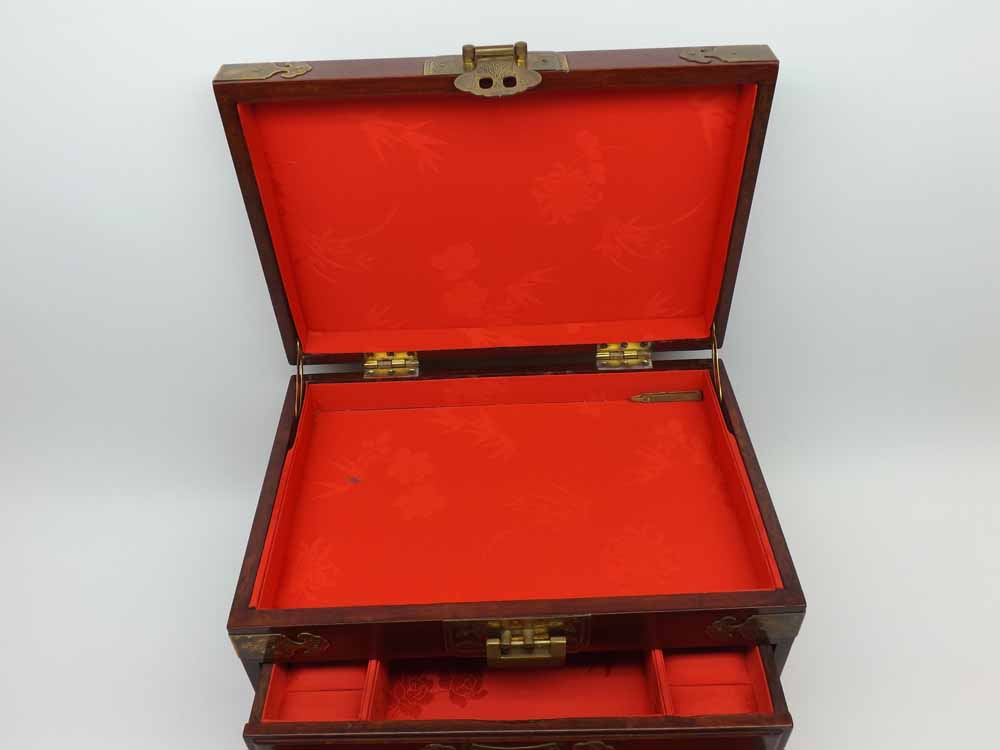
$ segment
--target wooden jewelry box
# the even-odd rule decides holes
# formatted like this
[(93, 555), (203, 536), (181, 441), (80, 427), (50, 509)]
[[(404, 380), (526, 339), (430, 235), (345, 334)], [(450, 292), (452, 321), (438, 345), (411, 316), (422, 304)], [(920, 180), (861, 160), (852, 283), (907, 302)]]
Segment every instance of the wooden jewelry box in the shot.
[[(288, 389), (227, 628), (258, 695), (245, 734), (249, 747), (391, 744), (428, 750), (483, 750), (530, 745), (541, 750), (618, 750), (671, 742), (678, 747), (781, 747), (792, 726), (777, 677), (804, 616), (805, 600), (718, 349), (723, 341), (779, 63), (764, 46), (536, 54), (521, 43), (506, 47), (465, 47), (460, 57), (223, 65), (213, 85), (287, 356), (296, 369)], [(674, 349), (707, 352), (700, 360), (659, 360), (653, 354)], [(356, 372), (305, 372), (306, 366), (354, 362)]]

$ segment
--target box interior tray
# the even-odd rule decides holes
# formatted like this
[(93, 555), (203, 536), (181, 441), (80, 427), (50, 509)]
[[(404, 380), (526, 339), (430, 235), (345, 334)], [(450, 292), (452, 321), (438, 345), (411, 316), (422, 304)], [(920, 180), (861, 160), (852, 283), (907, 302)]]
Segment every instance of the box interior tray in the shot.
[(752, 649), (571, 655), (566, 665), (558, 669), (520, 670), (484, 670), (479, 662), (459, 660), (355, 663), (312, 666), (274, 665), (262, 713), (263, 722), (310, 722), (471, 719), (482, 720), (524, 720), (587, 717), (724, 715), (774, 712), (759, 651)]
[[(736, 441), (726, 426), (707, 370), (657, 371), (308, 384), (296, 440), (286, 458), (250, 605), (260, 609), (335, 607), (636, 596), (779, 589), (782, 583)], [(642, 392), (698, 389), (704, 400), (674, 403), (634, 403), (629, 397)]]

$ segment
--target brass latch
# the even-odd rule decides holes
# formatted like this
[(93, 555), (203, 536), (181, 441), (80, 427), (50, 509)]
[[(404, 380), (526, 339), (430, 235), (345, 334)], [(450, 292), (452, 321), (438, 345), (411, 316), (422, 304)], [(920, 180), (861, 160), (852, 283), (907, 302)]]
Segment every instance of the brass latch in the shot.
[(461, 56), (444, 56), (425, 60), (424, 75), (455, 74), (454, 86), (458, 89), (478, 96), (491, 97), (508, 96), (521, 93), (541, 83), (542, 77), (539, 71), (554, 71), (567, 72), (569, 68), (565, 55), (552, 52), (537, 52), (529, 53), (525, 42), (518, 42), (512, 45), (496, 45), (486, 46), (464, 45)]
[(416, 352), (408, 351), (400, 352), (391, 351), (387, 352), (376, 352), (366, 353), (363, 365), (364, 379), (403, 378), (416, 378), (419, 374), (419, 360)]
[(652, 369), (652, 348), (650, 342), (622, 342), (616, 343), (599, 344), (596, 353), (596, 365), (598, 370), (633, 369)]
[(565, 663), (567, 650), (567, 639), (565, 635), (552, 635), (547, 624), (524, 622), (501, 628), (498, 635), (486, 639), (486, 653), (488, 666), (496, 668), (546, 666), (560, 666)]
[(505, 667), (559, 666), (565, 662), (566, 654), (587, 650), (590, 642), (590, 615), (585, 615), (530, 618), (510, 618), (491, 620), (457, 620), (444, 622), (445, 650), (449, 656), (476, 658), (485, 655), (490, 666)]
[(479, 46), (468, 44), (462, 46), (463, 67), (465, 71), (475, 70), (478, 64), (489, 59), (509, 61), (511, 57), (518, 67), (527, 68), (527, 42), (520, 41), (510, 45), (493, 45)]

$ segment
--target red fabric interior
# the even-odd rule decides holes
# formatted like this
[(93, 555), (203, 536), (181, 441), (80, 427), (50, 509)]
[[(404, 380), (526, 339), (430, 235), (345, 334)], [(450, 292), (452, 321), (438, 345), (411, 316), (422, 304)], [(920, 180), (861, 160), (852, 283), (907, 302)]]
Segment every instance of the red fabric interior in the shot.
[(666, 687), (664, 693), (665, 711), (671, 715), (688, 716), (722, 713), (731, 714), (773, 711), (765, 676), (758, 649), (747, 651), (704, 651), (663, 653), (665, 677), (663, 682)]
[(490, 101), (468, 96), (413, 96), (241, 104), (239, 111), (293, 318), (305, 353), (342, 353), (381, 350), (420, 350), (707, 338), (720, 289), (756, 93), (755, 85), (721, 86), (546, 92)]
[[(250, 605), (260, 608), (296, 608), (698, 593), (780, 589), (781, 581), (738, 448), (724, 421), (707, 371), (658, 371), (321, 384), (308, 385), (297, 437), (286, 461)], [(704, 401), (642, 404), (628, 398), (640, 392), (702, 389)], [(505, 574), (495, 575), (500, 560)]]
[(453, 660), (307, 666), (274, 666), (262, 717), (265, 722), (297, 721), (305, 722), (466, 719), (491, 720), (526, 720), (551, 718), (772, 713), (773, 708), (759, 652), (755, 649), (725, 650), (571, 655), (565, 667), (557, 669), (517, 670), (485, 670), (480, 662)]
[(365, 684), (368, 663), (335, 664), (319, 667), (274, 666), (263, 713), (264, 720), (283, 721), (333, 721), (358, 719), (362, 717), (362, 695)]

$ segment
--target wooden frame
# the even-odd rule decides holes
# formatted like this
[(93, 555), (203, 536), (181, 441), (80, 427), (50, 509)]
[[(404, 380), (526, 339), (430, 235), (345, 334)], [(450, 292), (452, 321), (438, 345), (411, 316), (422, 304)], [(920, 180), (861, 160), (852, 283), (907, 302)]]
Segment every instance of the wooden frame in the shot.
[(256, 683), (256, 692), (249, 720), (244, 729), (244, 738), (249, 749), (334, 747), (345, 748), (366, 748), (375, 745), (411, 750), (525, 750), (640, 750), (653, 750), (663, 746), (687, 750), (782, 750), (791, 734), (793, 722), (786, 703), (773, 653), (769, 647), (761, 647), (761, 658), (774, 713), (683, 717), (671, 716), (646, 717), (581, 718), (522, 721), (430, 720), (364, 722), (263, 722), (262, 717), (272, 671), (271, 664), (264, 667)]

